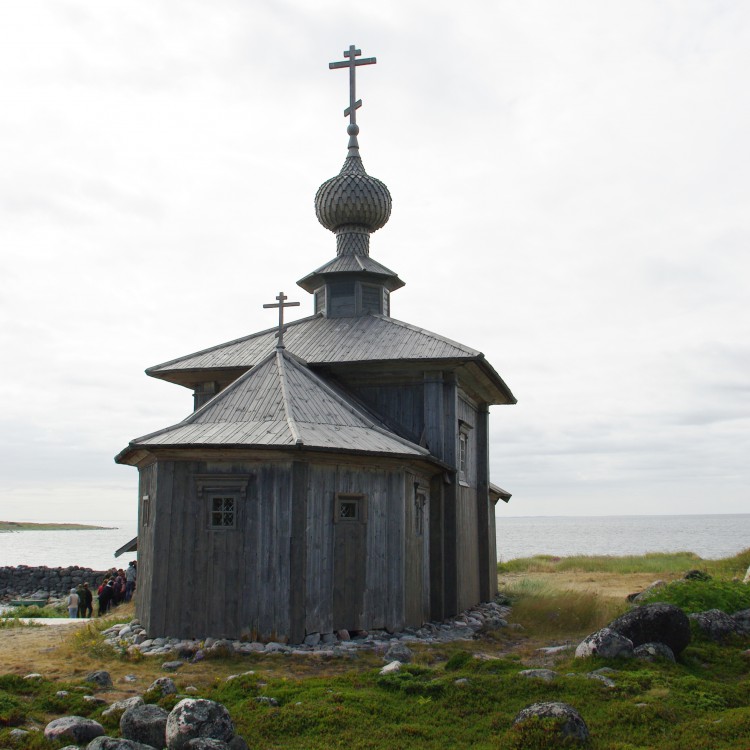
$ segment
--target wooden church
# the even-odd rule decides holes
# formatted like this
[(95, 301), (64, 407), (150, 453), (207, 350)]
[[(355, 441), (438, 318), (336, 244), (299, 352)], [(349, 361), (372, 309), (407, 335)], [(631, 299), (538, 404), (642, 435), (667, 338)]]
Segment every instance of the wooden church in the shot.
[(388, 187), (366, 173), (359, 152), (354, 83), (357, 65), (373, 63), (352, 46), (333, 67), (350, 71), (349, 150), (340, 173), (323, 183), (314, 197), (319, 223), (336, 234), (336, 257), (302, 278), (297, 284), (313, 296), (313, 315), (284, 324), (285, 294), (276, 297), (280, 326), (153, 366), (146, 374), (193, 390), (195, 411), (180, 423), (134, 440), (114, 460), (139, 468), (137, 615), (151, 636), (287, 639), (298, 644), (307, 634), (382, 629), (394, 631), (451, 616), (496, 594), (495, 502), (511, 497), (489, 482), (488, 406), (516, 403), (512, 393), (481, 352), (391, 317), (391, 294), (405, 282), (369, 255), (370, 234), (386, 225), (392, 208)]

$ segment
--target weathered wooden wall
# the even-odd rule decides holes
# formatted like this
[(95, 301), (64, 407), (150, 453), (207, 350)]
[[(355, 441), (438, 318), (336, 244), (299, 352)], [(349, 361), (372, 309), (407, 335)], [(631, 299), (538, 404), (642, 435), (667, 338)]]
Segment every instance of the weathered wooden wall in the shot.
[[(243, 634), (265, 637), (287, 635), (297, 642), (310, 632), (328, 633), (343, 627), (402, 629), (407, 624), (420, 625), (429, 617), (429, 502), (426, 508), (422, 535), (414, 533), (414, 483), (428, 488), (430, 476), (395, 466), (363, 466), (361, 462), (250, 461), (214, 462), (162, 460), (141, 471), (141, 495), (150, 494), (150, 523), (139, 527), (139, 615), (150, 633), (179, 637), (237, 637)], [(334, 499), (339, 492), (362, 496), (366, 499), (362, 549), (363, 574), (359, 623), (334, 621), (333, 591), (337, 583), (334, 562)], [(238, 478), (246, 485), (246, 498), (236, 506), (236, 527), (228, 529), (210, 529), (208, 496), (200, 494), (198, 477)]]

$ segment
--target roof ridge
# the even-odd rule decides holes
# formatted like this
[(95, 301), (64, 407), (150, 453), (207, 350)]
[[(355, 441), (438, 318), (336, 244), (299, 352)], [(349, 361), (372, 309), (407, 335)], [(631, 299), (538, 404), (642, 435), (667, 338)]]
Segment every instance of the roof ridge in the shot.
[(372, 420), (367, 414), (360, 410), (358, 406), (346, 398), (312, 370), (305, 364), (296, 362), (290, 359), (290, 364), (303, 372), (304, 376), (311, 378), (315, 383), (340, 405), (363, 422), (368, 428), (399, 442), (426, 455), (430, 455), (429, 451), (421, 446), (406, 439), (394, 432), (383, 428)]
[(298, 430), (292, 412), (292, 406), (288, 391), (289, 390), (284, 362), (286, 353), (284, 349), (277, 348), (275, 353), (276, 357), (276, 363), (278, 371), (281, 388), (284, 411), (286, 421), (296, 445), (303, 445), (304, 443)]
[[(194, 357), (202, 355), (257, 338), (270, 333), (278, 332), (278, 325), (267, 329), (206, 348), (166, 361), (150, 367), (145, 370), (146, 374), (153, 372), (179, 362), (190, 357)], [(284, 323), (286, 328), (300, 324), (316, 318), (320, 314), (316, 313), (307, 317)]]

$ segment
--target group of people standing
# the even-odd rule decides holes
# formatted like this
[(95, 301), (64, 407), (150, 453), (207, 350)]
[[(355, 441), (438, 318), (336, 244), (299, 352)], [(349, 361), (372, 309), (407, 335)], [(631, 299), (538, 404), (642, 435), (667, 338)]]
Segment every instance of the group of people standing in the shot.
[[(98, 610), (97, 615), (101, 616), (120, 603), (130, 601), (136, 588), (137, 568), (137, 561), (131, 561), (127, 569), (113, 569), (103, 580), (97, 590)], [(70, 618), (78, 618), (91, 617), (93, 613), (93, 601), (94, 593), (85, 581), (76, 588), (71, 589), (66, 604)]]

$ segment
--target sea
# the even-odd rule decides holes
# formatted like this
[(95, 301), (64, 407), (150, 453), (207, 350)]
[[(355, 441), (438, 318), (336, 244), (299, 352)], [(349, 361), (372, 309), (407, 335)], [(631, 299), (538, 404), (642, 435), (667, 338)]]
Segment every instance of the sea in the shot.
[[(720, 514), (714, 515), (650, 516), (526, 517), (497, 516), (497, 540), (498, 560), (502, 561), (539, 554), (559, 556), (583, 555), (636, 555), (652, 552), (690, 551), (705, 559), (715, 559), (731, 556), (750, 547), (750, 514)], [(132, 520), (119, 521), (90, 521), (86, 523), (110, 527), (102, 530), (36, 531), (0, 532), (0, 566), (19, 565), (61, 567), (75, 565), (101, 570), (125, 566), (137, 554), (127, 553), (117, 559), (113, 553), (137, 535), (136, 522)]]

